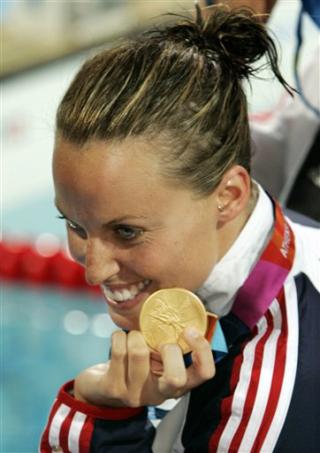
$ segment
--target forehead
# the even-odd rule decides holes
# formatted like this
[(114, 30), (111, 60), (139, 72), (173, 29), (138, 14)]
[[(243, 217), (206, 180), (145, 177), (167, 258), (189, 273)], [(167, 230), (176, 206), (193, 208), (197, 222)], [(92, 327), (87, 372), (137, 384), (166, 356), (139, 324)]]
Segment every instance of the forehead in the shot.
[(105, 209), (105, 204), (120, 208), (131, 203), (139, 204), (141, 208), (145, 204), (154, 203), (155, 197), (160, 204), (169, 198), (174, 190), (165, 178), (161, 176), (160, 160), (154, 153), (154, 144), (145, 142), (141, 140), (130, 139), (119, 142), (112, 142), (92, 141), (83, 146), (75, 145), (58, 137), (55, 147), (53, 161), (53, 172), (57, 201), (59, 205), (64, 204), (69, 206), (75, 204), (80, 200), (88, 206), (99, 209)]
[(89, 182), (92, 178), (96, 183), (106, 181), (112, 184), (128, 181), (132, 182), (140, 178), (147, 178), (151, 173), (153, 177), (160, 177), (159, 161), (151, 151), (151, 146), (140, 140), (133, 139), (116, 142), (91, 141), (82, 146), (58, 138), (55, 145), (53, 160), (53, 174), (55, 182), (61, 182), (65, 180), (75, 183), (79, 182), (79, 178), (82, 183)]

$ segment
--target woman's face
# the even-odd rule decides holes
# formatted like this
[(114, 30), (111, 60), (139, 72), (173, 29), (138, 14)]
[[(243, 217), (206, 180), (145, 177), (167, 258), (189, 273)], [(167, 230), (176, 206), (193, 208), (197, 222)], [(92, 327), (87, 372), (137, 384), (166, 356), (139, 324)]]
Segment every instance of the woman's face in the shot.
[(143, 302), (152, 293), (160, 288), (181, 287), (194, 291), (202, 285), (219, 257), (219, 231), (217, 227), (217, 216), (215, 194), (200, 199), (195, 197), (191, 190), (174, 185), (161, 175), (159, 169), (160, 163), (155, 154), (157, 144), (134, 138), (118, 142), (92, 141), (82, 147), (58, 138), (54, 152), (53, 169), (57, 208), (66, 219), (69, 246), (73, 258), (85, 267), (86, 278), (89, 283), (100, 285), (105, 296), (111, 318), (119, 327), (130, 330), (139, 328), (138, 319)]

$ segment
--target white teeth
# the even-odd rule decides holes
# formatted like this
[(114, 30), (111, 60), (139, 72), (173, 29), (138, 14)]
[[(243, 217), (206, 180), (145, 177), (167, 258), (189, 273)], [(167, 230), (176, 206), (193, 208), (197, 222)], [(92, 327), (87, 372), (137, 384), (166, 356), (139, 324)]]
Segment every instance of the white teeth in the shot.
[(138, 294), (139, 290), (137, 287), (138, 286), (132, 285), (130, 288), (129, 294), (130, 293), (132, 297), (134, 297)]
[(102, 286), (103, 291), (106, 297), (112, 299), (113, 295), (113, 294), (109, 289), (104, 286)]
[(123, 296), (122, 292), (118, 291), (116, 291), (112, 294), (114, 294), (114, 299), (118, 301), (122, 301), (123, 300)]
[(126, 290), (123, 290), (122, 294), (123, 300), (129, 299), (132, 298), (132, 294), (128, 289), (124, 289)]
[(132, 299), (151, 282), (147, 279), (142, 282), (140, 282), (136, 285), (131, 285), (130, 288), (126, 288), (122, 290), (117, 290), (113, 291), (109, 288), (103, 285), (102, 289), (106, 297), (106, 298), (111, 299), (117, 302), (121, 302)]

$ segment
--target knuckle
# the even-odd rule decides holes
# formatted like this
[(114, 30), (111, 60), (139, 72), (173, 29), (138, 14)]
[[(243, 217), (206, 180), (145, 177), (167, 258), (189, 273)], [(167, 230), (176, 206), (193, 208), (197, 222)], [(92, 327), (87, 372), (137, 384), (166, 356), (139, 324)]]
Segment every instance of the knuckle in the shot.
[(144, 361), (149, 358), (149, 351), (145, 348), (133, 347), (129, 350), (129, 354), (132, 359), (139, 362)]
[(213, 364), (213, 358), (212, 354), (211, 345), (204, 339), (200, 339), (196, 346), (193, 350), (193, 354), (197, 359), (197, 361), (202, 362), (206, 364), (211, 363)]
[(143, 361), (149, 358), (149, 350), (147, 346), (141, 333), (137, 331), (133, 331), (129, 333), (128, 338), (128, 353), (131, 359), (138, 361)]
[(200, 370), (199, 375), (203, 380), (208, 380), (214, 377), (215, 375), (215, 369), (214, 365), (209, 367), (204, 367)]
[(203, 379), (207, 380), (212, 379), (215, 375), (215, 370), (213, 369), (211, 370), (206, 370), (203, 374)]
[(126, 354), (126, 353), (123, 349), (116, 347), (112, 347), (112, 359), (115, 360), (123, 360), (125, 358)]
[(197, 349), (202, 352), (206, 352), (208, 351), (212, 356), (211, 347), (208, 341), (204, 338), (200, 337), (197, 342)]
[(186, 376), (168, 376), (166, 379), (167, 383), (170, 387), (175, 389), (179, 389), (185, 386), (187, 381), (187, 380)]
[(113, 398), (118, 399), (122, 399), (122, 393), (123, 393), (119, 386), (115, 383), (111, 383), (110, 385), (109, 383), (107, 390), (106, 388), (108, 395), (109, 395)]
[(128, 407), (136, 408), (141, 406), (141, 402), (139, 397), (130, 395), (130, 397), (123, 399), (124, 404)]

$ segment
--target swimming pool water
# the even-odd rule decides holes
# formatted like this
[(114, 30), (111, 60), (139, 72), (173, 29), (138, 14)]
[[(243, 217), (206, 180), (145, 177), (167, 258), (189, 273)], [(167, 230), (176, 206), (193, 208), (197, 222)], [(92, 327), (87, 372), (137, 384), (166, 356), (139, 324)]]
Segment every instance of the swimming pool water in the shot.
[(77, 375), (81, 370), (91, 365), (108, 360), (109, 338), (115, 327), (110, 318), (106, 313), (106, 307), (100, 298), (87, 293), (68, 292), (51, 288), (39, 288), (22, 285), (1, 284), (1, 380), (2, 384), (0, 453), (33, 453), (38, 451), (38, 441), (45, 424), (51, 404), (60, 386)]

